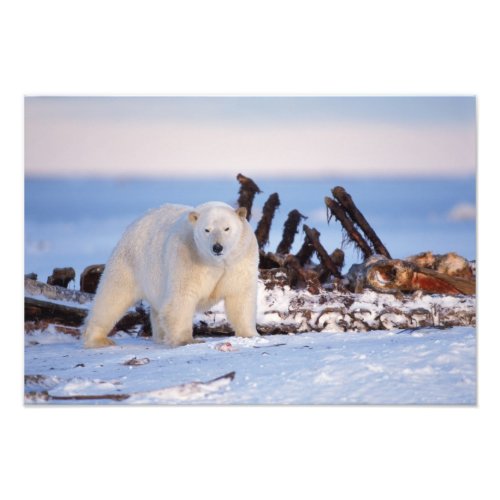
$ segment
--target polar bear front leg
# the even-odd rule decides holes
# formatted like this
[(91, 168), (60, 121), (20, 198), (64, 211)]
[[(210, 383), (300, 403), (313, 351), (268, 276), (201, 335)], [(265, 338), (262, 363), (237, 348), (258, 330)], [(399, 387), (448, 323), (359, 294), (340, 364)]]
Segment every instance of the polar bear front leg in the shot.
[(150, 313), (150, 318), (152, 330), (152, 335), (154, 342), (161, 343), (165, 341), (165, 336), (166, 336), (165, 332), (161, 326), (158, 313), (155, 309), (151, 308)]
[(196, 342), (193, 337), (193, 319), (196, 307), (195, 302), (184, 297), (183, 299), (172, 300), (164, 305), (161, 309), (158, 316), (159, 325), (165, 336), (159, 341), (163, 342), (172, 347), (180, 346)]
[(256, 329), (256, 290), (250, 289), (237, 294), (231, 295), (225, 297), (225, 304), (226, 316), (233, 327), (235, 331), (235, 335), (239, 337), (255, 337), (259, 335)]

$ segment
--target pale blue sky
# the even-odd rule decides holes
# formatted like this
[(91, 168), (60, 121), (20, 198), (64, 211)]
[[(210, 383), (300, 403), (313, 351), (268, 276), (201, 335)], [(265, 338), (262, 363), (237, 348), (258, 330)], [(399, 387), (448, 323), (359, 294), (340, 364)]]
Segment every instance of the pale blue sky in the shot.
[(309, 97), (27, 97), (25, 101), (25, 163), (27, 175), (187, 176), (194, 175), (233, 176), (239, 171), (262, 176), (275, 175), (314, 176), (337, 175), (426, 175), (457, 176), (474, 174), (476, 165), (476, 100), (471, 96), (437, 97)]

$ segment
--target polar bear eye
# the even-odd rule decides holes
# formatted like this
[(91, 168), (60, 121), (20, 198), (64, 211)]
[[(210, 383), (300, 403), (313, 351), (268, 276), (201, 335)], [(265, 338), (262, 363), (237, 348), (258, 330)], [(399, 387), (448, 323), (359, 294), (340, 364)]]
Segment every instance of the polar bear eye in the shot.
[(230, 230), (230, 227), (228, 227), (223, 230), (226, 231), (226, 232)]
[(210, 229), (206, 228), (205, 231), (207, 233), (211, 232), (210, 231)]

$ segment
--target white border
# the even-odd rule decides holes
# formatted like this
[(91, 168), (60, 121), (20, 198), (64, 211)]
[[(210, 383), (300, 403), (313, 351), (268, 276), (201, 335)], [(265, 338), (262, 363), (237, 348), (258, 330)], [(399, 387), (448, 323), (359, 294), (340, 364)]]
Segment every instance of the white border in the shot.
[[(499, 488), (491, 453), (499, 449), (498, 366), (497, 296), (487, 281), (498, 272), (495, 247), (488, 234), (497, 232), (498, 222), (491, 217), (498, 212), (495, 176), (498, 165), (498, 79), (496, 75), (498, 38), (497, 17), (487, 2), (459, 3), (448, 1), (394, 2), (228, 2), (106, 2), (89, 0), (84, 3), (55, 1), (10, 3), (2, 15), (1, 44), (5, 56), (1, 97), (2, 171), (7, 178), (2, 184), (3, 263), (9, 280), (2, 285), (3, 312), (8, 319), (2, 333), (6, 341), (0, 362), (3, 397), (2, 434), (3, 490), (40, 498), (86, 498), (90, 496), (191, 498), (324, 497), (355, 498), (381, 496), (388, 498), (469, 498), (473, 495), (494, 497)], [(274, 95), (392, 95), (478, 94), (479, 138), (479, 253), (479, 408), (472, 408), (117, 408), (23, 408), (22, 403), (21, 283), (23, 226), (22, 209), (22, 95), (60, 94), (201, 95), (263, 94)]]

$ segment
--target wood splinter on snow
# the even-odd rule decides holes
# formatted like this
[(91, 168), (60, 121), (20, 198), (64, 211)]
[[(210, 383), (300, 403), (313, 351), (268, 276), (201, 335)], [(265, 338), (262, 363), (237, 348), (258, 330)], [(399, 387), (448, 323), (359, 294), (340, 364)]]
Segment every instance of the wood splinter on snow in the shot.
[(127, 366), (141, 366), (149, 363), (150, 359), (146, 357), (144, 358), (140, 358), (134, 357), (123, 363), (123, 364)]
[(51, 394), (47, 391), (25, 393), (25, 399), (40, 399), (46, 401), (81, 401), (104, 400), (121, 401), (128, 400), (140, 402), (145, 399), (161, 400), (180, 399), (191, 399), (202, 396), (216, 391), (224, 387), (232, 381), (236, 373), (232, 371), (221, 376), (205, 382), (196, 381), (152, 391), (139, 392), (127, 394), (123, 393), (97, 394), (56, 395)]

